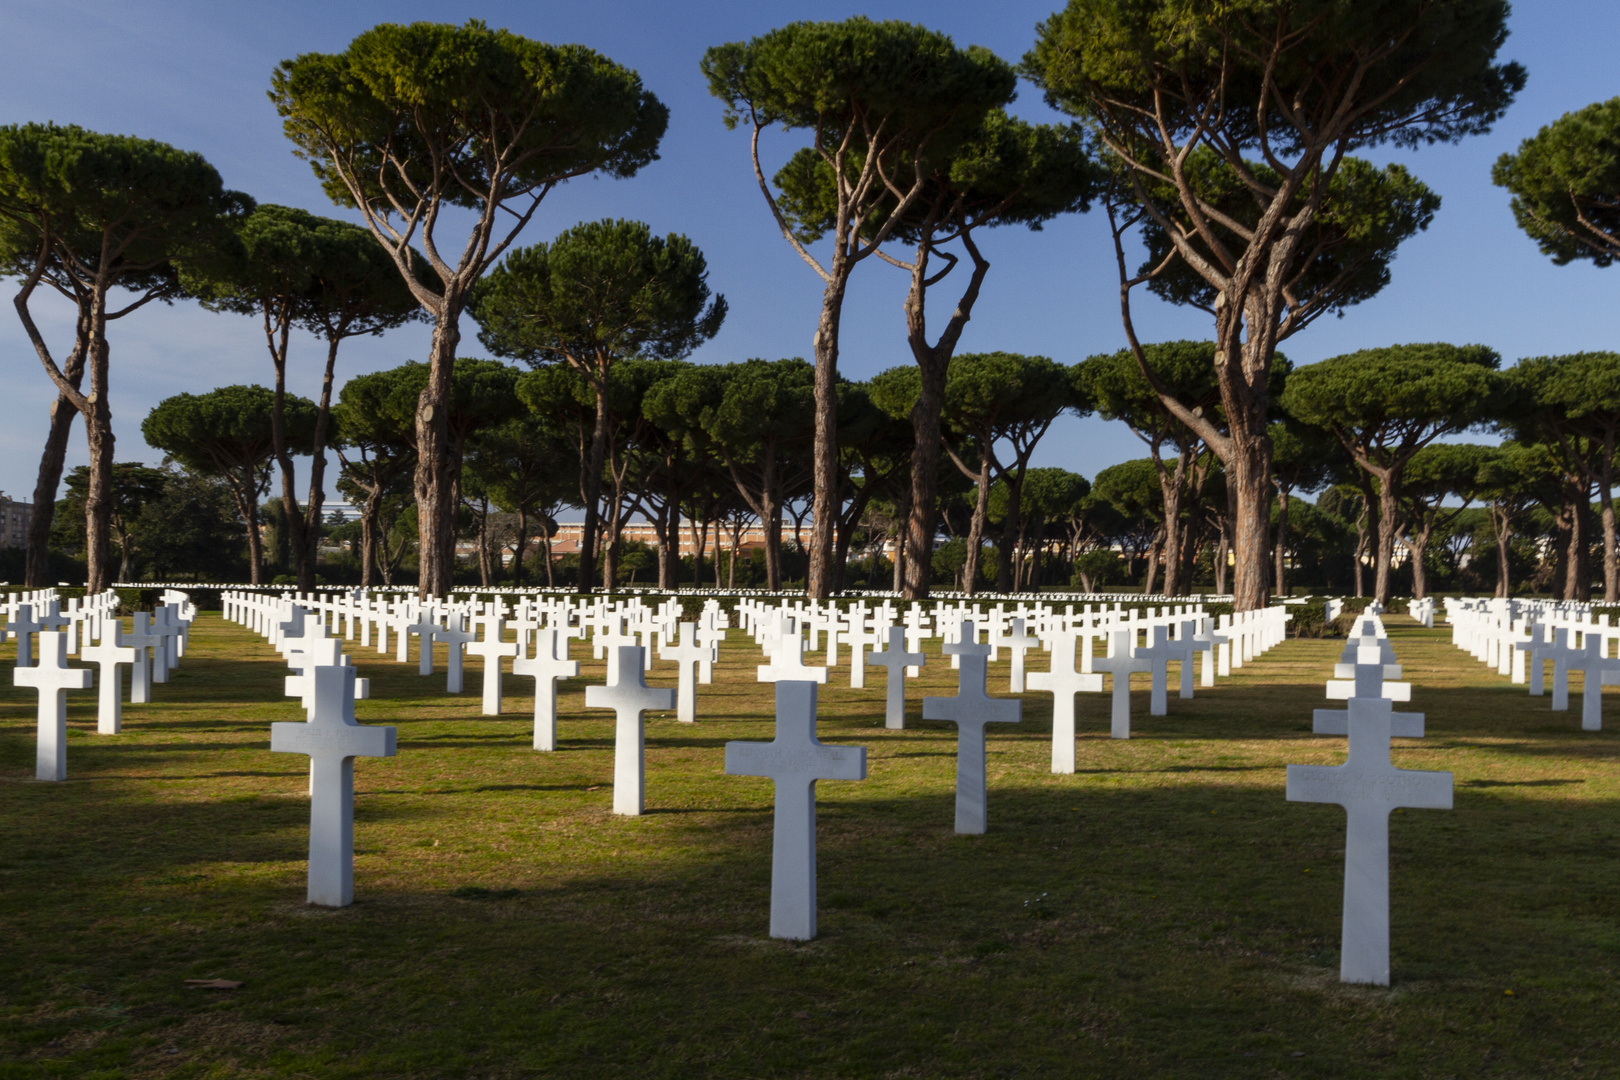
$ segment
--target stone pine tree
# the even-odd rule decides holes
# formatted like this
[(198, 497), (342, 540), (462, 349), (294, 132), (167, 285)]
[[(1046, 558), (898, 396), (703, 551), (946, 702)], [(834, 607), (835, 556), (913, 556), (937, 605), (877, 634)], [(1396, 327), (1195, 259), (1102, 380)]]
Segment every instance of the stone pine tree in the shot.
[(1265, 604), (1269, 516), (1268, 373), (1277, 344), (1310, 322), (1381, 285), (1395, 244), (1433, 213), (1407, 176), (1350, 163), (1353, 152), (1385, 143), (1406, 146), (1453, 141), (1488, 130), (1524, 84), (1523, 68), (1495, 60), (1506, 35), (1506, 0), (1392, 0), (1371, 4), (1259, 0), (1239, 6), (1163, 0), (1074, 0), (1040, 25), (1024, 67), (1053, 105), (1091, 122), (1117, 168), (1126, 223), (1139, 222), (1161, 235), (1162, 258), (1133, 275), (1125, 273), (1123, 245), (1117, 249), (1127, 334), (1131, 338), (1129, 291), (1172, 262), (1203, 286), (1178, 289), (1212, 312), (1227, 433), (1189, 412), (1179, 418), (1202, 434), (1223, 460), (1234, 509), (1235, 605), (1247, 610)]
[[(330, 422), (337, 356), (341, 343), (349, 337), (380, 333), (421, 317), (421, 308), (366, 229), (285, 206), (266, 204), (258, 206), (239, 226), (236, 243), (226, 257), (188, 268), (181, 276), (183, 286), (207, 308), (252, 316), (260, 322), (274, 371), (274, 393), (269, 417), (282, 484), (281, 494), (294, 573), (301, 591), (314, 589), (316, 552), (321, 530)], [(292, 329), (300, 328), (324, 340), (326, 357), (314, 428), (296, 452), (285, 415), (286, 383)], [(312, 455), (306, 504), (300, 509), (293, 453)]]
[[(839, 22), (795, 22), (745, 42), (734, 42), (708, 49), (701, 64), (712, 94), (726, 103), (725, 124), (749, 128), (753, 173), (779, 231), (823, 283), (822, 304), (813, 341), (815, 370), (814, 515), (807, 586), (812, 597), (826, 598), (832, 585), (838, 496), (837, 391), (841, 312), (853, 269), (876, 253), (902, 219), (927, 193), (933, 162), (948, 160), (954, 148), (979, 128), (986, 113), (1012, 102), (1017, 81), (1012, 67), (981, 47), (958, 48), (949, 37), (913, 24), (856, 17)], [(774, 177), (774, 192), (761, 164), (760, 135), (773, 124), (805, 133), (810, 139)], [(829, 189), (810, 206), (795, 200), (795, 190), (816, 169), (825, 169)], [(818, 256), (811, 247), (815, 237), (830, 233), (830, 247)]]
[[(247, 531), (251, 584), (262, 584), (263, 556), (259, 502), (269, 487), (268, 464), (276, 449), (271, 417), (278, 403), (275, 391), (256, 385), (232, 385), (201, 394), (182, 393), (163, 400), (148, 413), (140, 428), (145, 441), (191, 471), (225, 480)], [(284, 439), (297, 453), (308, 453), (317, 426), (317, 407), (311, 400), (288, 394), (280, 403)]]
[[(585, 47), (537, 42), (474, 20), (460, 26), (433, 23), (381, 24), (355, 38), (341, 54), (310, 53), (282, 63), (273, 75), (270, 95), (299, 154), (309, 160), (328, 195), (338, 204), (355, 208), (433, 324), (427, 382), (415, 414), (417, 459), (415, 485), (420, 535), (420, 594), (444, 595), (453, 569), (457, 504), (456, 456), (449, 447), (448, 412), (461, 319), (475, 283), (495, 264), (555, 187), (569, 179), (597, 173), (629, 178), (654, 159), (669, 118), (666, 107), (644, 87), (636, 73)], [(458, 252), (453, 231), (466, 227)]]
[(1295, 369), (1289, 376), (1282, 400), (1287, 413), (1300, 421), (1330, 431), (1360, 467), (1377, 482), (1378, 520), (1374, 597), (1383, 605), (1389, 601), (1394, 550), (1401, 516), (1402, 481), (1405, 467), (1415, 453), (1443, 436), (1462, 432), (1494, 419), (1503, 392), (1498, 353), (1484, 346), (1459, 346), (1437, 343), (1359, 350)]
[[(1179, 420), (1143, 375), (1133, 352), (1094, 355), (1074, 367), (1073, 377), (1078, 391), (1092, 400), (1101, 417), (1125, 422), (1147, 447), (1158, 474), (1163, 503), (1164, 541), (1164, 591), (1167, 596), (1181, 595), (1186, 584), (1181, 573), (1185, 521), (1184, 502), (1195, 483), (1195, 474), (1206, 447), (1201, 434)], [(1215, 413), (1221, 400), (1212, 362), (1216, 347), (1210, 342), (1177, 341), (1143, 346), (1143, 351), (1160, 384), (1187, 410)], [(1166, 462), (1166, 447), (1172, 450), (1173, 460)]]
[(1412, 572), (1412, 597), (1422, 599), (1428, 595), (1427, 556), (1432, 539), (1446, 530), (1479, 495), (1478, 475), (1494, 448), (1477, 444), (1460, 443), (1433, 443), (1414, 454), (1403, 471), (1403, 518), (1398, 540), (1408, 551)]
[(1605, 603), (1620, 601), (1620, 566), (1617, 562), (1617, 524), (1612, 492), (1620, 475), (1620, 463), (1615, 456), (1620, 447), (1620, 355), (1612, 352), (1593, 352), (1522, 360), (1509, 374), (1519, 392), (1515, 410), (1521, 418), (1527, 408), (1547, 438), (1559, 445), (1563, 456), (1575, 466), (1598, 494), (1598, 508), (1603, 535)]
[(1557, 488), (1558, 471), (1556, 461), (1545, 446), (1508, 440), (1491, 449), (1481, 462), (1475, 480), (1478, 497), (1488, 505), (1497, 556), (1497, 581), (1495, 595), (1501, 597), (1513, 596), (1511, 551), (1513, 538), (1519, 526), (1547, 492)]
[[(978, 127), (953, 147), (924, 155), (926, 186), (891, 225), (891, 208), (880, 204), (867, 232), (890, 229), (891, 246), (910, 248), (909, 262), (880, 249), (877, 256), (909, 273), (910, 281), (905, 307), (908, 344), (921, 374), (919, 394), (912, 409), (913, 453), (907, 536), (905, 595), (915, 598), (927, 596), (937, 516), (935, 479), (941, 459), (941, 419), (949, 364), (974, 309), (990, 266), (976, 239), (978, 229), (1017, 224), (1035, 230), (1059, 214), (1087, 209), (1102, 174), (1087, 152), (1082, 132), (1076, 127), (1028, 124), (998, 108), (985, 113)], [(838, 204), (832, 170), (826, 159), (804, 149), (777, 176), (782, 187), (780, 206), (801, 239), (818, 239), (836, 229)], [(927, 304), (930, 291), (944, 285), (965, 255), (968, 267), (965, 280), (958, 276), (956, 304), (931, 341)]]
[(340, 438), (335, 447), (341, 467), (337, 487), (360, 507), (361, 532), (361, 585), (371, 587), (380, 574), (384, 582), (391, 585), (393, 563), (385, 549), (389, 530), (383, 512), (415, 467), (415, 410), (421, 386), (410, 369), (396, 368), (351, 378), (343, 385), (333, 415)]
[(1558, 266), (1583, 258), (1601, 267), (1610, 265), (1620, 251), (1620, 100), (1619, 96), (1564, 115), (1522, 143), (1516, 153), (1502, 155), (1492, 169), (1492, 181), (1512, 193), (1511, 210), (1519, 225)]
[[(35, 518), (27, 552), (29, 584), (43, 586), (52, 514), (73, 414), (84, 416), (90, 461), (85, 493), (87, 585), (98, 592), (112, 582), (108, 557), (114, 441), (109, 383), (108, 325), (155, 300), (170, 300), (177, 294), (176, 263), (208, 253), (254, 204), (246, 195), (225, 189), (217, 171), (201, 156), (156, 141), (94, 133), (75, 126), (25, 124), (0, 128), (0, 256), (4, 271), (22, 284), (13, 302), (33, 349), (58, 391), (35, 489)], [(42, 284), (64, 296), (76, 308), (74, 344), (65, 351), (53, 350), (34, 318), (30, 302)]]
[(519, 359), (534, 367), (563, 363), (584, 377), (595, 393), (595, 415), (590, 441), (579, 463), (585, 515), (580, 562), (580, 589), (591, 588), (600, 528), (601, 483), (608, 450), (608, 381), (614, 363), (632, 356), (670, 360), (683, 358), (718, 332), (728, 309), (723, 296), (711, 295), (706, 262), (700, 250), (683, 235), (656, 237), (643, 222), (609, 220), (579, 224), (548, 243), (515, 250), (474, 289), (471, 311), (481, 327), (478, 339), (496, 355)]

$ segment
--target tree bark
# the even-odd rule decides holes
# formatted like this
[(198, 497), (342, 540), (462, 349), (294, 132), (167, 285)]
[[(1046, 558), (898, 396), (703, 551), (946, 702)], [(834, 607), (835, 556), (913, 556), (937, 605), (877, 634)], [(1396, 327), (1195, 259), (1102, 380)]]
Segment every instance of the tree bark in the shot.
[[(52, 586), (49, 561), (49, 540), (54, 521), (55, 503), (65, 462), (65, 456), (73, 422), (78, 412), (69, 398), (59, 395), (51, 407), (49, 428), (37, 475), (25, 557), (25, 586), (33, 590)], [(84, 366), (81, 361), (75, 370), (74, 357), (70, 356), (65, 373), (76, 389), (81, 383)]]
[(305, 509), (304, 536), (312, 588), (319, 556), (319, 544), (323, 529), (324, 486), (327, 461), (326, 452), (329, 429), (336, 360), (341, 337), (328, 337), (328, 354), (324, 371), (322, 389), (317, 406), (316, 422), (313, 436), (309, 491)]
[[(827, 599), (831, 594), (832, 568), (835, 540), (835, 523), (838, 511), (837, 374), (841, 312), (851, 264), (838, 259), (824, 291), (823, 304), (813, 344), (815, 359), (814, 392), (813, 500), (814, 509), (806, 592), (811, 599)], [(777, 578), (770, 586), (773, 590), (780, 588), (778, 567)], [(771, 561), (770, 540), (767, 536), (767, 559)]]
[(1504, 598), (1512, 596), (1509, 558), (1512, 533), (1511, 526), (1511, 516), (1504, 507), (1493, 503), (1491, 509), (1496, 541), (1498, 578), (1495, 596)]
[(601, 484), (607, 446), (607, 411), (604, 378), (597, 380), (595, 417), (588, 453), (583, 464), (581, 479), (581, 492), (585, 514), (581, 538), (578, 586), (580, 592), (587, 593), (593, 589), (597, 549), (599, 544)]
[(978, 575), (984, 530), (987, 517), (991, 471), (991, 463), (988, 454), (981, 454), (979, 472), (975, 478), (976, 488), (975, 508), (970, 522), (963, 576), (963, 590), (969, 597), (977, 594)]
[(1289, 506), (1290, 489), (1279, 485), (1277, 489), (1278, 493), (1278, 518), (1276, 538), (1274, 546), (1274, 593), (1279, 596), (1289, 596), (1286, 571), (1286, 546)]
[(453, 394), (453, 371), (459, 337), (460, 298), (447, 289), (435, 313), (435, 326), (430, 351), (428, 381), (418, 400), (415, 419), (417, 461), (414, 482), (418, 521), (418, 598), (425, 600), (449, 595), (452, 582), (455, 556), (455, 518), (457, 510), (456, 465), (449, 438), (449, 417)]

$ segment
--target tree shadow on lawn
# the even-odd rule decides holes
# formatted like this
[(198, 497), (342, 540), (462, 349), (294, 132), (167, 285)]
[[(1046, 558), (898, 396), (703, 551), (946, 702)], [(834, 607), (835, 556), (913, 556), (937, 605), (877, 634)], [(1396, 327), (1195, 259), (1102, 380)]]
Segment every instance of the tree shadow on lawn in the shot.
[[(989, 835), (954, 836), (947, 793), (864, 799), (859, 785), (825, 785), (820, 822), (821, 938), (804, 945), (767, 939), (771, 838), (768, 789), (717, 787), (714, 810), (687, 809), (679, 831), (645, 819), (581, 819), (577, 838), (429, 868), (408, 862), (393, 824), (445, 817), (412, 808), (380, 815), (368, 791), (357, 800), (362, 851), (355, 908), (334, 912), (303, 908), (301, 872), (246, 879), (210, 863), (301, 862), (304, 802), (152, 804), (106, 792), (53, 790), (52, 804), (0, 797), (11, 831), (65, 863), (90, 855), (89, 864), (64, 877), (36, 864), (28, 890), (8, 889), (8, 925), (38, 945), (0, 963), (15, 1013), (0, 1042), (17, 1062), (36, 1032), (60, 1042), (33, 1059), (68, 1074), (151, 1061), (169, 1044), (191, 1063), (227, 1053), (242, 1066), (321, 1073), (339, 1061), (356, 1075), (807, 1076), (1156, 1075), (1252, 1077), (1276, 1070), (1308, 1075), (1538, 1074), (1575, 1044), (1590, 1069), (1615, 1058), (1604, 1020), (1582, 1005), (1609, 970), (1620, 907), (1611, 887), (1620, 858), (1593, 838), (1620, 832), (1620, 808), (1612, 802), (1529, 801), (1463, 791), (1452, 814), (1413, 811), (1392, 820), (1395, 990), (1341, 988), (1335, 979), (1344, 816), (1337, 808), (1287, 805), (1277, 787), (1186, 785), (1132, 788), (1079, 784), (992, 787)], [(87, 1006), (104, 1000), (148, 1012), (157, 1041), (68, 1039), (106, 1020)], [(206, 998), (182, 989), (182, 978), (245, 978), (242, 993)], [(150, 835), (187, 837), (186, 855), (134, 845)], [(640, 843), (609, 864), (592, 853)], [(107, 832), (87, 853), (91, 823)], [(492, 808), (509, 788), (485, 787)]]

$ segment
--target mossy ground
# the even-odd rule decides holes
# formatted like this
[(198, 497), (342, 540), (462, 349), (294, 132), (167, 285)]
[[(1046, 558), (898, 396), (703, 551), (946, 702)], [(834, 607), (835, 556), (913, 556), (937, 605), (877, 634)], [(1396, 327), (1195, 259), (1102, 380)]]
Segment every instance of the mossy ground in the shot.
[[(0, 686), (0, 1077), (1432, 1077), (1613, 1075), (1620, 1062), (1612, 1011), (1620, 952), (1619, 736), (1579, 731), (1578, 700), (1562, 715), (1401, 616), (1389, 624), (1430, 736), (1396, 743), (1397, 765), (1455, 772), (1455, 808), (1392, 817), (1393, 988), (1346, 988), (1336, 981), (1344, 813), (1283, 800), (1285, 764), (1341, 762), (1344, 740), (1309, 733), (1339, 641), (1291, 641), (1162, 718), (1148, 718), (1143, 690), (1131, 741), (1106, 738), (1106, 696), (1083, 696), (1078, 773), (1050, 774), (1049, 696), (1026, 694), (1023, 723), (990, 729), (990, 834), (953, 835), (954, 727), (917, 721), (921, 693), (952, 693), (954, 673), (936, 658), (910, 686), (911, 728), (882, 729), (882, 671), (853, 692), (841, 667), (821, 694), (821, 738), (870, 747), (867, 782), (820, 784), (820, 939), (796, 946), (767, 938), (771, 805), (769, 781), (723, 776), (723, 743), (770, 737), (771, 690), (752, 679), (760, 654), (734, 632), (694, 725), (648, 719), (646, 817), (611, 815), (612, 715), (583, 708), (582, 685), (602, 678), (598, 662), (561, 688), (561, 750), (532, 752), (526, 680), (509, 680), (506, 717), (480, 717), (475, 663), (462, 697), (367, 649), (352, 652), (375, 688), (359, 719), (399, 726), (399, 757), (356, 764), (356, 905), (337, 912), (304, 906), (305, 759), (268, 753), (268, 723), (303, 716), (281, 693), (285, 668), (262, 640), (210, 613), (198, 620), (184, 665), (151, 706), (126, 706), (123, 735), (95, 735), (93, 694), (72, 694), (68, 782), (34, 783), (33, 693)], [(186, 978), (242, 979), (239, 991), (187, 990)], [(1006, 691), (1006, 660), (992, 667), (992, 693)], [(649, 681), (672, 686), (673, 666), (658, 664)]]

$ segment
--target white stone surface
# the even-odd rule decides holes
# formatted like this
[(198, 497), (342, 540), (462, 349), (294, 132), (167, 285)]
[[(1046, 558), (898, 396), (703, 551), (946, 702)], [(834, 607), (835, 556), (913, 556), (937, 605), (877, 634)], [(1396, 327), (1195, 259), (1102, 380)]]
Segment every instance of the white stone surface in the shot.
[(137, 650), (126, 644), (120, 622), (108, 619), (105, 623), (101, 642), (96, 645), (86, 645), (81, 648), (80, 657), (83, 662), (95, 664), (99, 666), (98, 734), (117, 734), (121, 731), (122, 677), (121, 667), (132, 666), (136, 662)]
[(985, 724), (992, 722), (1018, 722), (1021, 718), (1021, 702), (1014, 700), (990, 698), (986, 692), (987, 667), (990, 645), (975, 642), (974, 623), (964, 619), (960, 641), (942, 646), (946, 654), (956, 656), (960, 661), (958, 694), (953, 698), (927, 697), (923, 699), (923, 719), (956, 723), (958, 730), (955, 830), (958, 834), (983, 834), (987, 828), (987, 778)]
[(502, 659), (519, 656), (519, 643), (504, 641), (504, 619), (498, 614), (479, 616), (476, 621), (482, 632), (480, 640), (465, 647), (467, 652), (482, 658), (482, 714), (492, 716), (502, 714)]
[(659, 653), (661, 659), (674, 661), (678, 666), (678, 680), (676, 713), (678, 722), (689, 723), (695, 722), (695, 688), (699, 665), (706, 659), (713, 661), (712, 650), (699, 644), (696, 638), (696, 625), (692, 623), (681, 623), (679, 644), (674, 646), (661, 646)]
[(1059, 631), (1049, 635), (1051, 650), (1050, 670), (1046, 672), (1031, 672), (1026, 680), (1031, 689), (1053, 693), (1052, 750), (1051, 771), (1056, 774), (1074, 774), (1076, 765), (1076, 709), (1075, 694), (1083, 692), (1103, 692), (1103, 676), (1099, 673), (1082, 673), (1076, 669), (1076, 653), (1079, 634), (1072, 631)]
[(675, 690), (645, 686), (640, 646), (618, 645), (616, 679), (605, 686), (586, 687), (586, 707), (614, 709), (616, 717), (615, 759), (613, 813), (637, 817), (643, 813), (645, 801), (645, 734), (644, 713), (648, 710), (669, 710), (675, 707)]
[(31, 667), (14, 668), (14, 686), (36, 689), (38, 696), (37, 719), (36, 781), (63, 781), (66, 777), (66, 694), (68, 690), (87, 689), (92, 686), (92, 672), (86, 669), (66, 667), (66, 634), (59, 631), (38, 631), (39, 654), (38, 663)]
[(890, 626), (887, 630), (887, 644), (884, 650), (872, 652), (868, 659), (870, 663), (887, 669), (887, 679), (885, 717), (885, 728), (898, 730), (905, 728), (905, 669), (914, 668), (919, 669), (927, 662), (924, 653), (907, 651), (904, 646), (906, 630), (899, 626)]
[(278, 722), (271, 725), (271, 752), (304, 754), (310, 757), (310, 822), (307, 903), (341, 908), (353, 902), (353, 763), (356, 756), (387, 757), (397, 754), (397, 728), (361, 725), (354, 718), (356, 668), (345, 666), (313, 666), (309, 672), (315, 686), (313, 714), (308, 722)]
[(1389, 814), (1399, 807), (1451, 809), (1454, 782), (1451, 773), (1397, 769), (1390, 761), (1391, 703), (1383, 698), (1352, 698), (1348, 700), (1349, 744), (1347, 761), (1341, 766), (1288, 765), (1285, 797), (1290, 801), (1341, 804), (1347, 811), (1347, 824), (1341, 954), (1341, 982), (1386, 985), (1390, 983), (1389, 936)]
[(1131, 733), (1130, 675), (1151, 673), (1150, 661), (1136, 659), (1132, 654), (1131, 639), (1135, 633), (1130, 630), (1116, 630), (1111, 635), (1110, 655), (1093, 659), (1093, 670), (1110, 675), (1112, 691), (1111, 704), (1111, 737), (1118, 739), (1130, 739)]
[(808, 681), (820, 684), (826, 682), (829, 670), (825, 667), (809, 667), (803, 664), (803, 639), (799, 633), (783, 633), (778, 639), (775, 650), (771, 655), (769, 664), (757, 666), (757, 679), (761, 682), (796, 681)]
[(513, 675), (536, 678), (533, 739), (533, 748), (538, 751), (555, 751), (557, 743), (556, 679), (578, 677), (579, 663), (568, 658), (569, 639), (554, 629), (535, 630), (535, 653), (532, 657), (520, 655), (513, 660)]
[(447, 646), (447, 672), (446, 693), (461, 694), (464, 688), (464, 652), (467, 645), (476, 640), (476, 635), (464, 629), (464, 614), (455, 611), (448, 613), (445, 625), (433, 630), (434, 641), (444, 641)]
[(776, 682), (776, 734), (771, 743), (731, 741), (725, 745), (726, 774), (770, 777), (774, 782), (775, 794), (770, 921), (770, 937), (790, 940), (811, 940), (817, 935), (816, 864), (816, 784), (818, 780), (863, 780), (867, 777), (865, 747), (830, 746), (819, 741), (815, 733), (817, 683), (780, 680)]

